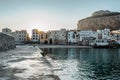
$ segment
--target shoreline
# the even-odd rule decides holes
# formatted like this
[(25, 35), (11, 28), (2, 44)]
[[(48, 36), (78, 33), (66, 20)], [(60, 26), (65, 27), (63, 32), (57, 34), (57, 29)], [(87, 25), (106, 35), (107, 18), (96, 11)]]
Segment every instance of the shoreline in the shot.
[(84, 46), (72, 45), (45, 45), (41, 44), (43, 45), (40, 44), (35, 45), (38, 46), (40, 48), (92, 48), (92, 46)]

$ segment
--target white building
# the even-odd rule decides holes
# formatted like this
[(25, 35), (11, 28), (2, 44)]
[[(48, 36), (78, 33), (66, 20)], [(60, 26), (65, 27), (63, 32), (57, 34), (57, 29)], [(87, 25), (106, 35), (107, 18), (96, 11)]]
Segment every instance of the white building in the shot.
[(14, 37), (15, 41), (16, 44), (25, 43), (27, 42), (25, 41), (27, 41), (29, 36), (28, 35), (27, 31), (25, 30), (18, 31), (12, 32), (11, 33), (12, 30), (8, 28), (4, 28), (3, 30), (2, 28), (2, 33), (6, 34), (10, 36)]
[(82, 30), (78, 32), (80, 41), (82, 41), (87, 38), (96, 38), (96, 32), (91, 30)]
[(96, 32), (91, 30), (82, 30), (77, 32), (79, 37), (78, 39), (79, 43), (79, 44), (84, 45), (93, 45), (96, 38)]
[(12, 30), (8, 28), (3, 28), (2, 31), (2, 33), (7, 34), (11, 34), (11, 32)]
[(11, 33), (15, 40), (16, 44), (17, 44), (18, 41), (19, 43), (19, 35), (15, 32), (13, 32)]
[(106, 29), (102, 30), (97, 30), (97, 34), (95, 44), (99, 46), (103, 46), (104, 44), (104, 46), (109, 45), (109, 41), (111, 38), (110, 29)]
[(40, 41), (40, 37), (38, 29), (34, 29), (32, 30), (32, 34), (31, 41), (34, 42), (39, 43)]
[(120, 30), (114, 30), (116, 31), (111, 31), (111, 40), (113, 40), (119, 43), (120, 45)]
[(50, 44), (66, 44), (67, 43), (67, 39), (66, 34), (67, 34), (66, 29), (62, 29), (60, 30), (49, 31), (48, 34), (48, 39)]
[(71, 30), (67, 32), (67, 36), (68, 44), (75, 43), (77, 43), (77, 39), (78, 35), (76, 30)]
[(10, 36), (14, 37), (15, 41), (15, 42), (19, 41), (18, 35), (14, 32), (11, 32), (12, 30), (8, 28), (3, 28), (2, 31), (2, 33), (6, 34)]
[(97, 30), (97, 38), (95, 39), (100, 40), (109, 40), (111, 38), (110, 29), (106, 29), (102, 30)]
[(14, 35), (16, 33), (18, 37), (18, 43), (26, 43), (27, 42), (29, 37), (27, 31), (25, 30), (17, 31), (19, 30), (15, 31)]

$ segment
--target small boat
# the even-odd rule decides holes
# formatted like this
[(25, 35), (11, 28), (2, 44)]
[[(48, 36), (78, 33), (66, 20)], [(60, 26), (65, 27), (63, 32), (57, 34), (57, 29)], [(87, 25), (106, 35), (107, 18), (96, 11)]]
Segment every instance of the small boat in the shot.
[(116, 41), (110, 40), (108, 41), (101, 41), (103, 42), (99, 41), (95, 43), (96, 44), (92, 46), (95, 48), (119, 48), (120, 47), (120, 43), (119, 45)]
[(95, 48), (108, 48), (109, 46), (108, 47), (109, 43), (107, 40), (97, 40), (93, 46)]

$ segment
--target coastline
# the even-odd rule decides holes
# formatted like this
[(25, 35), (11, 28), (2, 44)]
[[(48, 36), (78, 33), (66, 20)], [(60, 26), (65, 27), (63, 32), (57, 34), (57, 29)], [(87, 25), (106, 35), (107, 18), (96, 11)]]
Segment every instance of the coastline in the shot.
[(48, 45), (39, 44), (35, 45), (38, 46), (40, 48), (92, 48), (92, 46), (84, 46), (72, 45)]

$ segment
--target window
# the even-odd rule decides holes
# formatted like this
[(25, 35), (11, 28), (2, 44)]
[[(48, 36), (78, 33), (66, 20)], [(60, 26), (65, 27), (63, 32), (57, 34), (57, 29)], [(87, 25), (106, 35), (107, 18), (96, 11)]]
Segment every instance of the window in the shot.
[(41, 39), (43, 39), (43, 36), (41, 36)]
[(35, 33), (38, 34), (38, 31)]
[(43, 34), (41, 34), (41, 39), (43, 39)]
[(47, 33), (46, 35), (46, 40), (47, 38)]
[(38, 37), (38, 35), (35, 36)]
[(75, 39), (75, 34), (73, 34), (73, 39)]
[(32, 33), (35, 34), (35, 32)]
[(35, 37), (35, 35), (32, 36)]
[(70, 34), (69, 35), (70, 37)]

